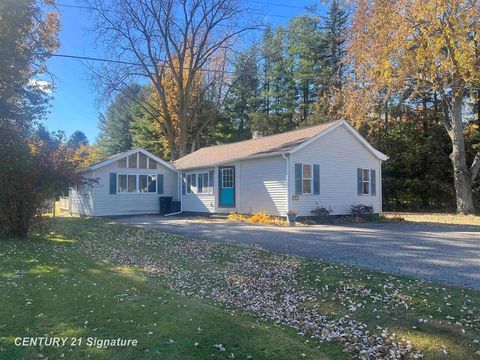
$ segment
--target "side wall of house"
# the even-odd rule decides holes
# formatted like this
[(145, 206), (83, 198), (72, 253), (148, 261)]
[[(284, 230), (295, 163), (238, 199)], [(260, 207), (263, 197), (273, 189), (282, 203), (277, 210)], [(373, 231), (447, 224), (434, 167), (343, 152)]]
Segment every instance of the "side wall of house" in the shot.
[[(69, 210), (72, 214), (76, 214), (90, 216), (94, 216), (93, 209), (93, 188), (89, 186), (80, 186), (69, 189)], [(93, 172), (86, 172), (82, 175), (86, 178), (93, 178)]]
[[(141, 169), (119, 168), (118, 161), (95, 170), (94, 175), (100, 182), (94, 187), (93, 194), (94, 216), (122, 215), (141, 214), (158, 214), (160, 210), (159, 201), (159, 196), (172, 196), (174, 201), (178, 200), (177, 183), (177, 172), (161, 164), (157, 163), (157, 169)], [(151, 193), (122, 193), (110, 194), (110, 173), (121, 174), (155, 175), (159, 174), (163, 174), (163, 194)]]
[[(340, 126), (329, 133), (291, 155), (290, 168), (289, 194), (290, 198), (290, 209), (298, 211), (300, 216), (311, 216), (311, 210), (319, 206), (333, 209), (332, 214), (349, 214), (352, 204), (359, 204), (372, 205), (377, 213), (382, 211), (381, 202), (382, 198), (381, 177), (381, 161), (375, 156), (348, 130), (344, 126)], [(295, 163), (318, 164), (320, 169), (320, 195), (309, 194), (295, 195)], [(376, 171), (376, 195), (358, 195), (357, 188), (357, 168), (372, 169)]]
[(239, 170), (237, 186), (238, 188), (238, 202), (237, 211), (244, 213), (249, 213), (264, 212), (268, 214), (282, 216), (286, 215), (287, 207), (286, 180), (286, 160), (280, 156), (269, 157), (240, 161), (238, 166)]

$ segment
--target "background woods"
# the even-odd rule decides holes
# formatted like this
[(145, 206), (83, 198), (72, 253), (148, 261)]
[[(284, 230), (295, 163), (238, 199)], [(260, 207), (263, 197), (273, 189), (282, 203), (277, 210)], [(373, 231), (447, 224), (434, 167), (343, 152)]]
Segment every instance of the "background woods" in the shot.
[[(461, 213), (472, 213), (480, 203), (480, 77), (479, 60), (480, 3), (464, 0), (412, 0), (392, 1), (358, 0), (354, 2), (331, 0), (322, 13), (313, 5), (281, 26), (268, 26), (251, 17), (247, 3), (230, 0), (108, 1), (84, 0), (95, 22), (96, 41), (101, 41), (109, 61), (90, 67), (94, 84), (108, 105), (99, 118), (100, 135), (92, 145), (81, 131), (67, 138), (61, 133), (50, 133), (39, 125), (46, 113), (52, 91), (45, 62), (58, 48), (59, 15), (52, 0), (5, 0), (0, 3), (0, 157), (0, 221), (3, 231), (18, 235), (25, 234), (39, 205), (46, 197), (55, 195), (82, 181), (74, 171), (110, 155), (136, 147), (143, 147), (164, 158), (174, 160), (204, 146), (247, 139), (257, 130), (267, 135), (325, 122), (342, 117), (347, 119), (377, 148), (391, 157), (383, 164), (384, 210), (456, 210)], [(246, 33), (255, 34), (252, 41), (246, 40)]]
[[(152, 84), (144, 85), (140, 97), (157, 110), (153, 113), (133, 101), (129, 112), (119, 111), (130, 120), (110, 118), (110, 126), (131, 129), (121, 133), (131, 139), (129, 143), (118, 139), (113, 143), (126, 144), (120, 149), (141, 146), (166, 157), (177, 158), (170, 150), (183, 141), (183, 151), (193, 151), (203, 146), (248, 139), (255, 130), (267, 135), (325, 122), (342, 116), (354, 124), (371, 143), (391, 157), (384, 165), (384, 208), (390, 210), (454, 210), (469, 213), (479, 198), (478, 183), (474, 178), (479, 164), (475, 159), (479, 142), (478, 128), (480, 111), (476, 76), (477, 58), (476, 18), (472, 6), (477, 10), (479, 5), (461, 1), (454, 2), (442, 1), (426, 4), (422, 1), (405, 1), (401, 4), (360, 1), (350, 4), (334, 0), (329, 2), (327, 12), (320, 16), (314, 6), (308, 9), (306, 14), (292, 19), (284, 26), (265, 26), (258, 41), (233, 54), (227, 51), (216, 57), (217, 70), (213, 82), (203, 78), (213, 72), (199, 71), (189, 91), (189, 106), (192, 110), (186, 118), (187, 129), (181, 141), (177, 134), (172, 143), (162, 128), (165, 117), (158, 93), (152, 92)], [(177, 83), (170, 70), (166, 69), (161, 80), (165, 93), (164, 97), (174, 129), (178, 127), (179, 101)], [(401, 24), (395, 32), (390, 32), (389, 21), (395, 22), (413, 7), (421, 9), (415, 17)], [(448, 31), (461, 47), (451, 57), (444, 34)], [(104, 128), (102, 118), (99, 145), (105, 145), (105, 137), (112, 131)], [(419, 21), (422, 16), (425, 20), (419, 30), (408, 26)], [(105, 114), (114, 111), (118, 100), (114, 100)], [(461, 111), (453, 111), (454, 101), (462, 104)], [(441, 62), (437, 69), (433, 64), (433, 53)], [(457, 16), (465, 20), (468, 26), (457, 21)], [(425, 41), (431, 38), (435, 40), (434, 46)], [(446, 22), (435, 22), (443, 16)], [(172, 57), (175, 69), (178, 59)], [(462, 14), (469, 11), (468, 20)], [(113, 148), (106, 153), (116, 153)]]

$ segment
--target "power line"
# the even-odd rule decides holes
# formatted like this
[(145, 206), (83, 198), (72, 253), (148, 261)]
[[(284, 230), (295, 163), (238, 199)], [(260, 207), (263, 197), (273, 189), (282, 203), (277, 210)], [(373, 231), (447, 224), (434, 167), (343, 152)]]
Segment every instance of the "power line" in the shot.
[(276, 3), (272, 2), (268, 2), (253, 0), (249, 0), (249, 2), (254, 3), (271, 6), (281, 7), (297, 9), (306, 10), (306, 6), (302, 7), (303, 6), (299, 6), (284, 4)]
[[(56, 6), (68, 8), (75, 8), (85, 10), (95, 10), (95, 8), (87, 6), (75, 5), (68, 4), (56, 3)], [(258, 12), (250, 12), (251, 14), (264, 16), (269, 17), (275, 17), (280, 18), (289, 19), (291, 18), (290, 16), (275, 14), (266, 14)], [(286, 5), (278, 4), (278, 6), (283, 6), (287, 7), (300, 9), (305, 10), (305, 8)], [(259, 2), (255, 1), (251, 1), (253, 2), (263, 4), (268, 4), (270, 3)]]
[[(41, 53), (41, 55), (47, 55), (51, 57), (63, 58), (81, 60), (96, 61), (101, 62), (116, 63), (125, 65), (144, 66), (143, 64), (139, 63), (131, 62), (127, 61), (117, 60), (87, 56), (74, 55), (66, 54), (54, 53), (56, 54), (50, 53)], [(235, 74), (235, 72), (226, 70), (206, 69), (196, 69), (203, 72), (225, 73), (228, 74)], [(160, 63), (168, 64), (165, 60), (159, 60), (159, 64)], [(147, 64), (148, 67), (154, 67), (154, 64)]]

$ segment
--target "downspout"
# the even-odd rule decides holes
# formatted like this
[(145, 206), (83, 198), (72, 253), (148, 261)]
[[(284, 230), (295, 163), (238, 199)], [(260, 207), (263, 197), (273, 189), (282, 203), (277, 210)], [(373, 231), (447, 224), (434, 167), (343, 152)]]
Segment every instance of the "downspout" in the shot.
[(182, 196), (183, 192), (182, 175), (180, 171), (178, 174), (179, 175), (178, 177), (180, 180), (178, 184), (181, 186), (177, 187), (178, 190), (179, 188), (180, 200), (180, 211), (172, 213), (166, 214), (164, 215), (165, 217), (170, 216), (181, 214), (183, 211), (183, 205)]
[(287, 215), (290, 210), (290, 197), (289, 193), (290, 189), (289, 182), (290, 163), (290, 159), (289, 154), (287, 154), (283, 153), (282, 156), (286, 161), (286, 191), (287, 203), (286, 201), (287, 207)]

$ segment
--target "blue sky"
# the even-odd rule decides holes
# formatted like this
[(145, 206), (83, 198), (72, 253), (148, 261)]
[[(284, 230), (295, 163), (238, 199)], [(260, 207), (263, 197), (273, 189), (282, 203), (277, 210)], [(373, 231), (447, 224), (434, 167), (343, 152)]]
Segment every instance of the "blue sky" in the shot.
[[(49, 70), (55, 77), (55, 89), (51, 103), (50, 113), (44, 123), (50, 131), (63, 130), (68, 136), (76, 130), (82, 130), (93, 144), (99, 132), (97, 125), (99, 111), (102, 110), (97, 102), (97, 94), (89, 82), (89, 72), (85, 65), (79, 60), (60, 58), (52, 58), (47, 62)], [(73, 55), (105, 57), (101, 48), (96, 48), (93, 42), (94, 36), (86, 30), (92, 25), (88, 13), (82, 9), (59, 6), (58, 8), (61, 13), (62, 28), (60, 34), (61, 47), (57, 53)], [(317, 0), (299, 0), (295, 1), (275, 0), (246, 0), (249, 6), (265, 14), (264, 21), (274, 26), (285, 23), (292, 17), (305, 13), (302, 9), (296, 8), (321, 3)], [(75, 5), (76, 3), (71, 0), (57, 0), (57, 5)]]

